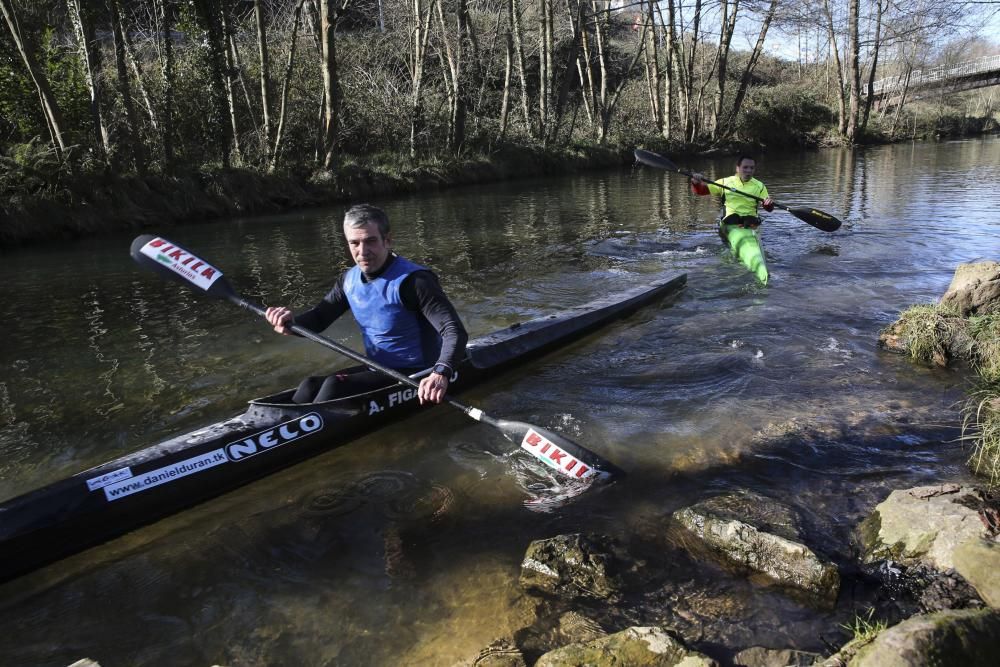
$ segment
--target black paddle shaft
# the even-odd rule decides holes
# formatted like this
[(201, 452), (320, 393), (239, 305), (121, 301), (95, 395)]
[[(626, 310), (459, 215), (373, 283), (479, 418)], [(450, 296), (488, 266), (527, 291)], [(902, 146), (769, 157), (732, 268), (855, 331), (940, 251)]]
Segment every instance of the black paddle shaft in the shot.
[[(823, 231), (832, 232), (838, 230), (842, 222), (833, 216), (814, 208), (792, 208), (772, 200), (773, 205), (788, 212), (807, 223)], [(694, 179), (694, 174), (678, 167), (671, 161), (662, 155), (641, 149), (635, 149), (634, 154), (638, 162), (657, 168), (682, 174)], [(717, 182), (702, 178), (701, 181), (761, 202), (766, 201), (762, 198), (725, 185)]]

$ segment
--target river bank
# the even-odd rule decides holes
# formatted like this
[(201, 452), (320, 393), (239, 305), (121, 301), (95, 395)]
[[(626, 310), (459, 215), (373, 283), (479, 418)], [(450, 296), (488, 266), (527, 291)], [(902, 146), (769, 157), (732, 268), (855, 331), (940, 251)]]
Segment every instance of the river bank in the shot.
[[(82, 159), (58, 161), (53, 152), (45, 150), (22, 156), (18, 168), (9, 165), (0, 179), (0, 250), (42, 243), (97, 236), (110, 233), (168, 227), (183, 223), (268, 214), (475, 184), (554, 176), (633, 165), (632, 145), (578, 144), (556, 147), (509, 144), (491, 153), (414, 161), (403, 155), (381, 153), (364, 160), (351, 155), (332, 171), (312, 171), (306, 168), (269, 174), (253, 168), (203, 168), (169, 173), (153, 171), (144, 176), (86, 165)], [(751, 152), (763, 156), (768, 152), (765, 146), (688, 144), (649, 137), (639, 143), (645, 148), (675, 157)], [(800, 141), (798, 150), (815, 150), (826, 145), (819, 135)], [(873, 134), (872, 143), (888, 142)]]
[[(268, 174), (252, 169), (202, 170), (174, 174), (152, 173), (144, 177), (107, 171), (92, 173), (68, 173), (47, 184), (26, 180), (17, 188), (9, 188), (0, 209), (0, 248), (93, 236), (120, 231), (167, 227), (185, 222), (260, 215), (408, 193), (507, 180), (542, 177), (627, 165), (634, 160), (628, 147), (580, 146), (544, 149), (508, 147), (493, 154), (443, 160), (413, 162), (400, 156), (381, 155), (365, 162), (350, 157), (333, 171), (305, 171)], [(663, 143), (661, 150), (693, 152), (697, 149)], [(34, 166), (36, 172), (61, 169), (58, 163)]]

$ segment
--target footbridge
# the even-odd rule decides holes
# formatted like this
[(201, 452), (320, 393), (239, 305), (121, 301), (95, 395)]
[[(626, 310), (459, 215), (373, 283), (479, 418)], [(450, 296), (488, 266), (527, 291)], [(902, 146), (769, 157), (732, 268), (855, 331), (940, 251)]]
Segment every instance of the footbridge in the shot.
[(997, 85), (1000, 85), (1000, 53), (956, 65), (923, 70), (913, 70), (910, 74), (908, 82), (905, 74), (881, 79), (874, 82), (872, 98), (881, 106), (894, 106), (900, 103), (904, 89), (908, 98), (915, 99), (934, 93), (950, 93)]

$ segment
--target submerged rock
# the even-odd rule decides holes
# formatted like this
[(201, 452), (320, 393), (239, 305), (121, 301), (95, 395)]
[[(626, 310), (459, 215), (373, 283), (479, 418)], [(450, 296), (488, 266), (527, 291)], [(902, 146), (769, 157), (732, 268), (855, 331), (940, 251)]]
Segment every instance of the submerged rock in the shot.
[(472, 663), (473, 667), (526, 667), (526, 662), (520, 650), (508, 639), (498, 639), (482, 650)]
[(588, 536), (580, 534), (569, 534), (547, 539), (533, 541), (529, 546), (521, 565), (520, 584), (527, 589), (534, 589), (566, 598), (585, 597), (604, 599), (617, 597), (622, 587), (621, 573), (634, 565), (612, 539), (604, 536)]
[(627, 665), (635, 667), (680, 667), (717, 667), (718, 663), (705, 655), (689, 649), (679, 640), (660, 627), (632, 627), (620, 632), (588, 642), (569, 645), (546, 653), (535, 663), (536, 667), (573, 667), (584, 665), (591, 667), (609, 667)]
[(823, 659), (820, 654), (792, 649), (770, 649), (762, 647), (750, 647), (739, 652), (733, 658), (734, 667), (803, 667), (810, 666)]
[(675, 512), (673, 517), (689, 531), (697, 536), (714, 551), (734, 563), (765, 575), (782, 585), (801, 590), (825, 603), (832, 604), (838, 595), (840, 582), (839, 572), (834, 564), (816, 554), (801, 542), (800, 533), (792, 510), (772, 499), (749, 493), (715, 497)]

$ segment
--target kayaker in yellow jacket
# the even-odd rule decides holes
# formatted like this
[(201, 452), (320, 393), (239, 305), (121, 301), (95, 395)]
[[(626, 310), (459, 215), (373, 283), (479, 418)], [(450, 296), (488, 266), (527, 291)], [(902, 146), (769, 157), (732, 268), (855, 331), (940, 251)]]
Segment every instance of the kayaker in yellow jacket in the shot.
[(760, 224), (758, 213), (758, 204), (770, 213), (775, 205), (769, 196), (765, 184), (753, 177), (756, 165), (755, 159), (747, 155), (740, 155), (736, 162), (736, 174), (722, 179), (720, 184), (764, 199), (762, 204), (750, 197), (744, 197), (736, 193), (725, 190), (716, 185), (704, 182), (704, 176), (699, 173), (692, 174), (691, 185), (692, 192), (698, 195), (713, 195), (722, 197), (725, 205), (725, 212), (722, 221), (724, 225), (736, 224), (746, 228), (756, 229)]
[[(718, 230), (720, 237), (733, 253), (764, 285), (768, 285), (769, 275), (764, 254), (756, 230), (761, 221), (758, 216), (758, 200), (723, 188), (711, 183), (706, 183), (702, 174), (695, 173), (691, 175), (691, 190), (698, 195), (714, 195), (723, 197), (725, 208)], [(755, 158), (742, 154), (736, 161), (736, 174), (720, 181), (720, 185), (764, 199), (761, 204), (766, 211), (773, 211), (774, 205), (763, 183), (753, 177), (756, 165)]]

